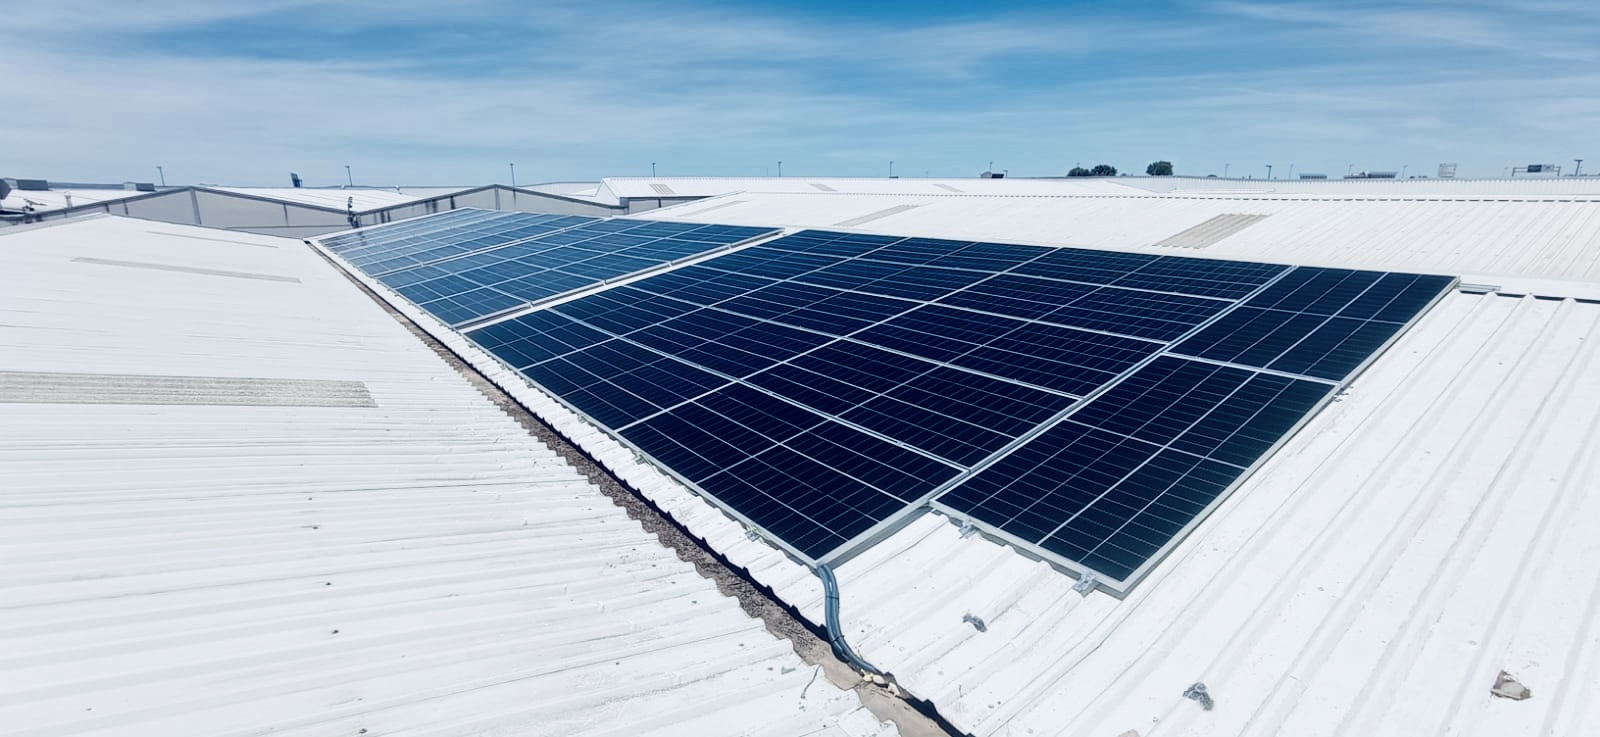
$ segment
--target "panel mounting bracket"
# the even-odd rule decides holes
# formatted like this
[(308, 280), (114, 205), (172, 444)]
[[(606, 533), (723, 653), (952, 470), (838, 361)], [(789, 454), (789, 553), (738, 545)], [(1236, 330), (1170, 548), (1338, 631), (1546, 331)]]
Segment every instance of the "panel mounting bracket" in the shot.
[(1093, 573), (1084, 573), (1073, 586), (1074, 591), (1085, 597), (1094, 592), (1099, 584), (1099, 580)]

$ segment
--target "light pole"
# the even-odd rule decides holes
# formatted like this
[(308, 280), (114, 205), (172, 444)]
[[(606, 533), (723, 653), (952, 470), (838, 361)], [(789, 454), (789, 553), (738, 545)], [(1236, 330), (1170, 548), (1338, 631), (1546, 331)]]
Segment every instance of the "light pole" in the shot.
[(158, 165), (157, 167), (161, 185), (164, 189), (166, 186), (164, 175), (164, 170), (162, 166)]
[(1408, 168), (1408, 164), (1403, 164), (1400, 178), (1405, 179)]
[(512, 189), (516, 187), (515, 170), (515, 166), (514, 162), (510, 162), (508, 165), (510, 169), (511, 185)]
[(893, 172), (893, 168), (894, 164), (893, 160), (889, 160), (889, 178), (894, 178)]
[(1229, 170), (1231, 166), (1231, 163), (1225, 163), (1225, 168), (1224, 179), (1228, 178), (1229, 174)]
[(651, 162), (652, 172), (652, 178), (656, 178), (656, 166), (657, 166), (656, 162)]
[(1353, 174), (1353, 163), (1347, 164), (1347, 176)]
[(351, 169), (350, 165), (345, 165), (347, 173), (347, 182), (348, 186), (353, 187), (353, 177), (351, 173)]
[(1579, 176), (1581, 171), (1581, 166), (1583, 159), (1579, 158), (1574, 160), (1575, 164), (1573, 175), (1575, 177)]
[(1291, 162), (1291, 166), (1290, 166), (1288, 174), (1286, 177), (1287, 180), (1293, 180), (1293, 175), (1295, 164), (1294, 162)]
[(782, 163), (783, 163), (780, 159), (777, 163), (777, 174), (780, 179), (782, 176)]
[(1267, 179), (1270, 181), (1272, 178), (1272, 170), (1273, 166), (1269, 164), (1265, 166), (1267, 172)]

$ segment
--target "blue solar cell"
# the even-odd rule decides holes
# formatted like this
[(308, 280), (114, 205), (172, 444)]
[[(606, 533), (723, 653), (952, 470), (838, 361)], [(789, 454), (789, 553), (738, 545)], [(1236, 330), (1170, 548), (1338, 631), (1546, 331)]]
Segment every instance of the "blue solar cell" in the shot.
[(1026, 322), (1017, 319), (967, 311), (933, 305), (918, 308), (852, 335), (853, 339), (937, 361), (949, 361), (992, 343), (1004, 336), (1027, 326)]
[(1112, 285), (1231, 299), (1243, 298), (1288, 268), (1281, 265), (1163, 256), (1114, 281)]
[(1156, 260), (1158, 256), (1069, 248), (1044, 249), (1036, 258), (1012, 269), (1010, 273), (1030, 275), (1098, 285), (1109, 284)]
[(667, 297), (662, 297), (627, 286), (623, 286), (549, 308), (555, 311), (619, 335), (623, 335), (699, 309), (695, 304)]
[(1013, 379), (1037, 386), (1081, 396), (1088, 394), (1163, 347), (1157, 343), (1043, 324), (1027, 324), (977, 350), (952, 360), (954, 365)]
[(1075, 299), (1066, 305), (1039, 318), (1046, 322), (1105, 331), (1163, 341), (1170, 341), (1182, 336), (1198, 325), (1230, 307), (1230, 302), (1186, 296), (1107, 287), (1102, 287)]
[(1175, 353), (1254, 366), (1265, 367), (1324, 323), (1328, 318), (1317, 315), (1239, 307), (1176, 346)]
[(1332, 391), (1333, 385), (1162, 356), (1100, 395), (1063, 422), (941, 497), (943, 504), (1116, 579), (1125, 580), (1154, 556)]
[(1451, 287), (1455, 280), (1450, 277), (1427, 275), (1391, 273), (1385, 274), (1381, 280), (1338, 313), (1342, 317), (1404, 323), (1409, 322), (1416, 314), (1434, 301), (1438, 296)]
[(1382, 321), (1364, 321), (1332, 316), (1266, 366), (1276, 370), (1334, 380), (1342, 380), (1351, 374), (1402, 328), (1401, 323)]
[(1382, 273), (1333, 269), (1318, 269), (1296, 268), (1245, 303), (1253, 307), (1328, 316), (1338, 313), (1352, 301), (1366, 291), (1382, 277)]
[[(1446, 278), (960, 241), (807, 231), (615, 287), (469, 333), (479, 344), (806, 557), (824, 556), (969, 469), (975, 475), (936, 500), (942, 506), (1125, 585), (1142, 573), (1236, 481), (1451, 282)], [(457, 227), (412, 226), (387, 239), (339, 240), (346, 253), (373, 268), (404, 266), (382, 277), (390, 286), (452, 322), (467, 321), (691, 256), (767, 232), (761, 229), (646, 221), (562, 222), (460, 215)]]
[[(396, 239), (347, 248), (340, 254), (354, 265), (427, 308), (438, 307), (436, 315), (452, 324), (460, 324), (620, 277), (629, 276), (770, 231), (753, 228), (706, 228), (681, 224), (661, 225), (643, 221), (596, 220), (582, 217), (509, 213), (472, 219), (457, 215), (427, 229), (410, 228)], [(674, 236), (691, 232), (696, 240), (681, 240)]]
[(433, 314), (446, 324), (457, 325), (485, 315), (493, 314), (525, 304), (525, 300), (511, 296), (490, 288), (479, 288), (455, 294), (433, 301), (420, 304), (422, 308)]
[(977, 283), (939, 299), (939, 303), (1023, 318), (1041, 318), (1096, 290), (1095, 286), (1024, 276), (1001, 274)]
[(546, 310), (531, 313), (472, 332), (468, 336), (482, 347), (514, 368), (521, 368), (592, 346), (610, 339), (609, 334), (580, 324), (555, 312)]

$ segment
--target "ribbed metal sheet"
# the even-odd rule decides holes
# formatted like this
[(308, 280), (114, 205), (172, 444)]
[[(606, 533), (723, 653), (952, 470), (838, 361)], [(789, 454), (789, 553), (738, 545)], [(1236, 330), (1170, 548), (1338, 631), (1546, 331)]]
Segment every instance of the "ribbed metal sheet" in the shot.
[[(1448, 296), (1327, 410), (1312, 421), (1128, 598), (1074, 592), (1072, 578), (930, 513), (840, 567), (844, 622), (850, 642), (915, 696), (929, 700), (960, 729), (976, 735), (1177, 734), (1403, 734), (1445, 732), (1503, 735), (1582, 734), (1600, 729), (1600, 716), (1586, 696), (1600, 686), (1600, 637), (1590, 625), (1600, 594), (1591, 540), (1600, 523), (1600, 472), (1591, 449), (1600, 443), (1600, 397), (1584, 387), (1600, 364), (1600, 305), (1569, 300), (1459, 294)], [(505, 370), (490, 368), (493, 377), (628, 482), (812, 619), (822, 620), (822, 597), (814, 577), (588, 425)], [(1511, 702), (1488, 693), (1502, 669), (1534, 688), (1535, 701)], [(1205, 683), (1217, 707), (1209, 712), (1182, 693), (1193, 683)], [(476, 350), (457, 338), (456, 349), (470, 356)]]
[[(1307, 425), (1128, 598), (1074, 592), (1072, 578), (929, 513), (840, 567), (844, 625), (853, 647), (963, 729), (975, 735), (1427, 734), (1540, 735), (1600, 732), (1600, 714), (1589, 695), (1600, 689), (1600, 572), (1593, 540), (1600, 525), (1600, 400), (1589, 380), (1600, 367), (1600, 303), (1492, 292), (1448, 295), (1341, 396)], [(1318, 212), (1275, 211), (1270, 225), (1357, 222), (1386, 207), (1395, 222), (1413, 219), (1412, 239), (1433, 232), (1416, 251), (1366, 230), (1343, 232), (1349, 259), (1365, 265), (1425, 262), (1458, 274), (1469, 264), (1589, 281), (1548, 282), (1554, 294), (1592, 290), (1600, 257), (1592, 202), (1498, 202), (1307, 204)], [(822, 595), (812, 575), (694, 496), (461, 340), (444, 336), (523, 402), (815, 622), (822, 618)], [(882, 209), (882, 196), (816, 209), (797, 202), (850, 202), (849, 197), (741, 195), (761, 225)], [(963, 237), (967, 226), (1003, 229), (1039, 203), (1013, 210), (999, 199), (974, 198), (961, 223), (952, 209), (924, 226), (929, 236)], [(1516, 247), (1492, 243), (1494, 234), (1455, 239), (1461, 250), (1444, 248), (1462, 217), (1481, 224), (1510, 219)], [(1306, 242), (1334, 235), (1312, 228), (1278, 234), (1280, 260), (1313, 262)], [(1489, 693), (1502, 671), (1533, 689), (1533, 699), (1515, 702)], [(1204, 683), (1215, 707), (1209, 711), (1183, 693)], [(1145, 220), (1117, 221), (1138, 236)], [(1060, 227), (1063, 221), (1047, 219), (1024, 227)], [(1111, 220), (1094, 226), (1120, 234)]]
[[(340, 381), (364, 383), (377, 407), (153, 406), (101, 404), (8, 404), (0, 418), (0, 701), (5, 733), (18, 735), (475, 734), (680, 734), (862, 735), (894, 732), (830, 683), (592, 486), (309, 250), (290, 240), (267, 250), (149, 234), (141, 221), (98, 218), (0, 236), (0, 370)], [(209, 268), (294, 274), (301, 283), (197, 279), (187, 274), (86, 269), (70, 257), (113, 254)]]
[[(681, 220), (758, 226), (845, 227), (862, 232), (1081, 247), (1170, 254), (1174, 249), (1150, 245), (1224, 214), (1271, 216), (1207, 246), (1206, 257), (1391, 271), (1460, 274), (1469, 282), (1501, 278), (1566, 280), (1600, 284), (1600, 195), (1564, 197), (1505, 194), (1495, 196), (1414, 198), (1229, 195), (1173, 196), (1148, 194), (1128, 196), (860, 196), (745, 193), (741, 206), (702, 218), (686, 207)], [(843, 224), (893, 207), (914, 205), (890, 219)], [(648, 212), (646, 218), (677, 219), (674, 208)], [(1592, 285), (1585, 293), (1600, 296)]]
[[(1074, 593), (1071, 579), (930, 515), (839, 569), (848, 635), (857, 652), (899, 675), (902, 684), (974, 734), (1308, 735), (1436, 734), (1505, 735), (1593, 734), (1600, 724), (1592, 694), (1600, 690), (1600, 571), (1594, 547), (1600, 516), (1600, 398), (1591, 385), (1600, 364), (1600, 304), (1461, 293), (1447, 298), (1250, 480), (1127, 600)], [(1532, 689), (1533, 699), (1512, 702), (1489, 693), (1502, 670)], [(1181, 694), (1192, 683), (1204, 682), (1216, 706), (1209, 712)], [(804, 586), (779, 594), (804, 599), (807, 616), (821, 617), (820, 599)], [(969, 615), (986, 623), (982, 633), (963, 619)]]

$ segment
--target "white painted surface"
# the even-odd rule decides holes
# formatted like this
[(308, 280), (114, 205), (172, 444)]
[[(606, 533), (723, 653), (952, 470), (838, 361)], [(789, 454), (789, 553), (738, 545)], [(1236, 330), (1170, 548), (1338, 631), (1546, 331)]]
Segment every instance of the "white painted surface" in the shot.
[[(783, 177), (611, 177), (603, 179), (593, 197), (612, 203), (627, 199), (654, 199), (660, 197), (707, 197), (743, 192), (766, 193), (807, 193), (830, 192), (844, 194), (944, 195), (962, 193), (999, 195), (1086, 194), (1124, 194), (1141, 191), (1130, 189), (1109, 178), (1045, 179), (919, 178), (854, 178), (787, 176)], [(666, 187), (670, 194), (658, 189), (657, 185)]]
[(208, 187), (212, 189), (285, 202), (345, 210), (348, 202), (353, 197), (356, 212), (389, 207), (454, 192), (461, 189), (450, 188), (300, 188)]
[[(844, 624), (853, 647), (918, 697), (932, 701), (957, 727), (977, 735), (1350, 735), (1579, 735), (1600, 732), (1600, 568), (1600, 398), (1591, 380), (1600, 369), (1600, 305), (1572, 300), (1454, 293), (1444, 299), (1255, 474), (1124, 599), (1072, 592), (1073, 579), (928, 514), (841, 567)], [(470, 345), (407, 305), (407, 309), (608, 467), (816, 622), (822, 618), (822, 595), (814, 577), (769, 546), (748, 540), (740, 527)], [(1557, 237), (1559, 223), (1586, 222), (1594, 203), (1490, 203), (1463, 212), (1433, 215), (1436, 228), (1469, 216), (1490, 223), (1510, 217), (1544, 234), (1518, 240), (1523, 248), (1571, 257), (1558, 265), (1522, 254), (1488, 255), (1489, 237), (1424, 252), (1447, 274), (1452, 260), (1577, 279), (1556, 286), (1591, 288), (1596, 278), (1582, 263), (1592, 247)], [(1534, 691), (1526, 702), (1496, 698), (1489, 693), (1503, 670)], [(988, 227), (1004, 227), (995, 197), (967, 200)], [(1217, 706), (1209, 712), (1181, 694), (1194, 682), (1205, 683)], [(1364, 214), (1329, 207), (1320, 216), (1357, 229)], [(1387, 263), (1405, 254), (1359, 252), (1353, 235), (1351, 259)], [(885, 224), (882, 231), (966, 238), (931, 226), (907, 232)], [(883, 210), (884, 198), (859, 198), (861, 209)], [(985, 621), (983, 633), (964, 620), (967, 614)]]
[[(1449, 296), (1355, 383), (1348, 395), (1313, 420), (1124, 600), (1072, 593), (1070, 579), (978, 537), (962, 539), (953, 523), (929, 515), (839, 569), (847, 630), (854, 647), (960, 726), (980, 735), (1116, 735), (1131, 729), (1142, 735), (1576, 735), (1600, 732), (1600, 619), (1600, 399), (1591, 382), (1600, 365), (1600, 304), (1459, 294)], [(1517, 702), (1489, 695), (1502, 669), (1533, 689), (1533, 699)], [(1217, 707), (1209, 713), (1180, 695), (1194, 681), (1206, 683)], [(820, 617), (820, 597), (802, 590), (793, 594), (810, 617)], [(961, 620), (968, 612), (986, 621), (982, 634)]]
[(35, 212), (46, 212), (67, 208), (69, 196), (72, 206), (77, 206), (124, 199), (131, 197), (147, 195), (151, 193), (130, 190), (112, 189), (81, 189), (65, 188), (40, 191), (27, 191), (12, 189), (5, 198), (0, 199), (0, 210), (22, 212), (31, 200)]
[[(0, 414), (0, 731), (14, 735), (475, 734), (681, 734), (862, 735), (892, 732), (811, 668), (621, 511), (300, 242), (104, 216), (0, 235), (0, 370), (362, 381), (377, 408), (8, 404)], [(205, 269), (290, 275), (300, 283), (232, 279), (197, 273), (130, 272), (73, 262), (75, 257), (157, 260)]]
[[(1096, 248), (1190, 256), (1380, 270), (1457, 274), (1470, 282), (1484, 281), (1509, 287), (1505, 279), (1581, 281), (1556, 295), (1600, 296), (1594, 285), (1600, 282), (1600, 197), (1394, 198), (1337, 199), (1231, 196), (1057, 196), (1053, 197), (852, 195), (747, 193), (649, 212), (644, 218), (834, 230)], [(1157, 243), (1223, 214), (1255, 214), (1267, 217), (1202, 249), (1158, 247)], [(851, 228), (837, 224), (904, 204), (916, 206)], [(709, 209), (736, 199), (742, 202), (713, 210)]]

